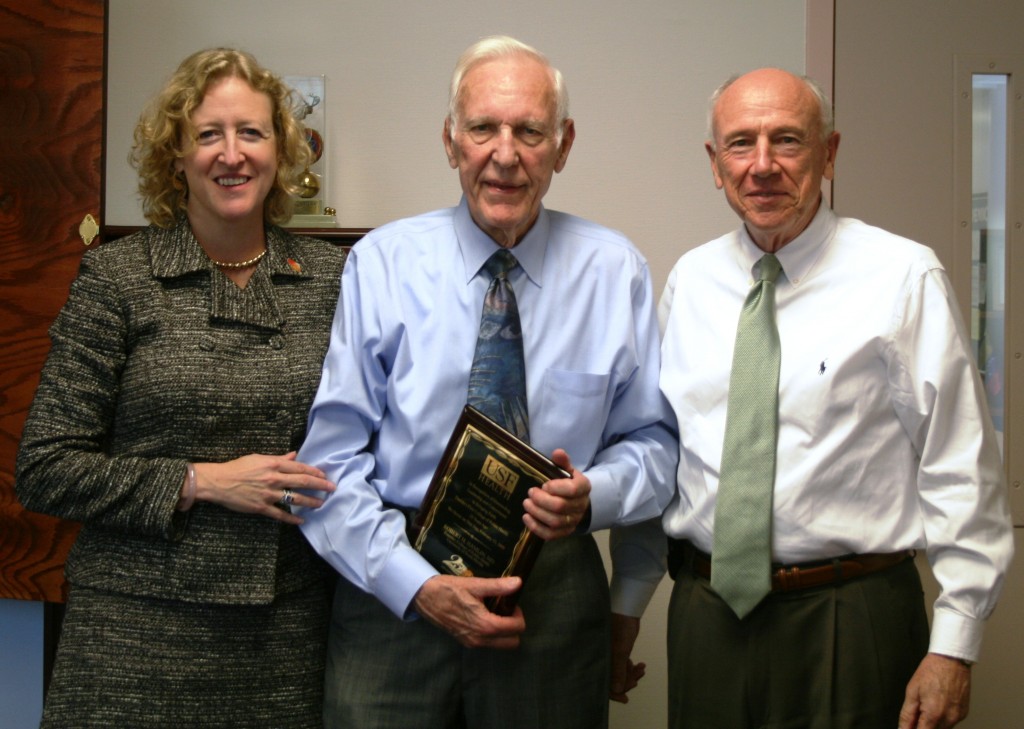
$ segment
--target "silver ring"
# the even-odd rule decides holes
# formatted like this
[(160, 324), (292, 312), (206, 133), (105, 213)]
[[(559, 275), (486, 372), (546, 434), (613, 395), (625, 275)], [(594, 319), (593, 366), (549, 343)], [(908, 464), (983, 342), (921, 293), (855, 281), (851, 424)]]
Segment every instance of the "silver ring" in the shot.
[(279, 503), (289, 507), (294, 501), (294, 495), (291, 489), (285, 488), (282, 493)]

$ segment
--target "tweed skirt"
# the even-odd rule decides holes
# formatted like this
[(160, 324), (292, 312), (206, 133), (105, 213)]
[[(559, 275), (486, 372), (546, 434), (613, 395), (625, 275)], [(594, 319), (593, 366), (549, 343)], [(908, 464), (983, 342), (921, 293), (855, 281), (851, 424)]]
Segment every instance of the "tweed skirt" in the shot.
[(267, 606), (194, 604), (112, 593), (72, 586), (52, 678), (45, 704), (42, 727), (261, 727), (309, 729), (322, 726), (322, 695), (328, 609), (325, 586), (318, 583), (308, 589), (280, 596)]

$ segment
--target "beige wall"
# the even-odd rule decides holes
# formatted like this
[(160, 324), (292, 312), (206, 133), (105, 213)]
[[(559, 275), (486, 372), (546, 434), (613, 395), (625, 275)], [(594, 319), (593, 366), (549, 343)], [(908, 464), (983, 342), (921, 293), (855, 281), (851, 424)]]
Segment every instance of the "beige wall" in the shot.
[(718, 82), (734, 72), (769, 63), (802, 72), (804, 61), (803, 0), (751, 3), (740, 0), (522, 0), (513, 4), (452, 0), (440, 4), (406, 0), (305, 0), (296, 4), (269, 0), (110, 0), (106, 224), (143, 223), (135, 192), (135, 177), (126, 163), (132, 129), (142, 105), (186, 54), (211, 45), (242, 46), (280, 74), (327, 76), (326, 152), (333, 200), (341, 227), (375, 227), (395, 218), (457, 203), (459, 189), (456, 175), (447, 166), (440, 137), (447, 100), (447, 81), (458, 54), (478, 38), (495, 33), (512, 34), (546, 52), (566, 76), (578, 134), (566, 170), (555, 178), (546, 201), (550, 207), (572, 212), (626, 232), (650, 258), (658, 291), (679, 253), (735, 226), (735, 218), (714, 189), (703, 148), (706, 99)]

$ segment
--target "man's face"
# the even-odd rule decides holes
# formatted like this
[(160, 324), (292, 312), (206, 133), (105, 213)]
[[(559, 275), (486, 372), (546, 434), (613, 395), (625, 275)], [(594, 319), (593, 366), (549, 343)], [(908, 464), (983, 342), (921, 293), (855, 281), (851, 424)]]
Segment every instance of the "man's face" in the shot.
[(800, 79), (785, 72), (772, 69), (763, 69), (743, 76), (726, 89), (716, 104), (713, 114), (714, 141), (706, 144), (716, 185), (724, 190), (730, 206), (743, 220), (753, 240), (765, 251), (773, 252), (798, 236), (813, 219), (819, 205), (821, 178), (832, 179), (839, 140), (838, 132), (822, 140), (820, 112), (817, 99)]
[(443, 138), (450, 165), (459, 171), (460, 182), (472, 217), (476, 224), (503, 247), (513, 247), (533, 225), (554, 173), (563, 169), (574, 138), (574, 128), (571, 119), (565, 122), (560, 144), (558, 138), (555, 95), (549, 69), (530, 57), (510, 57), (482, 62), (471, 68), (462, 81), (455, 129), (446, 119)]

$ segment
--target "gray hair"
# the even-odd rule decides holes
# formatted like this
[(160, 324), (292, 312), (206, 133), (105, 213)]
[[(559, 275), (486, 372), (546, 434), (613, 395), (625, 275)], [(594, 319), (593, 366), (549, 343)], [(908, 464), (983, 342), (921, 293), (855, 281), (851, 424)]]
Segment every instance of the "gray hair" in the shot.
[(569, 116), (569, 100), (568, 91), (561, 72), (550, 64), (546, 56), (538, 50), (522, 42), (508, 36), (492, 36), (481, 39), (465, 50), (459, 58), (454, 69), (450, 83), (448, 119), (453, 135), (457, 125), (458, 110), (464, 76), (476, 65), (487, 61), (520, 56), (532, 58), (544, 65), (550, 73), (556, 102), (556, 143), (561, 144), (565, 121)]
[[(817, 100), (819, 113), (821, 141), (825, 143), (834, 131), (834, 114), (832, 104), (827, 95), (818, 83), (808, 75), (797, 76), (805, 85), (807, 89)], [(717, 103), (728, 88), (744, 74), (735, 74), (718, 87), (710, 97), (707, 115), (707, 134), (713, 149), (715, 146), (714, 114)]]

